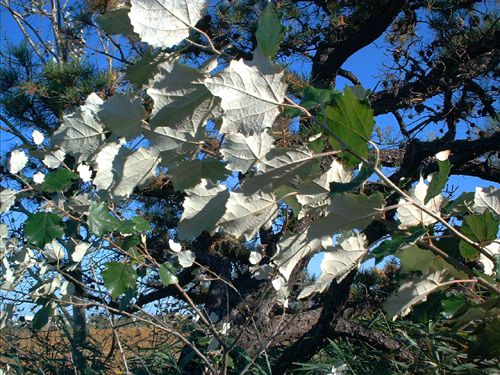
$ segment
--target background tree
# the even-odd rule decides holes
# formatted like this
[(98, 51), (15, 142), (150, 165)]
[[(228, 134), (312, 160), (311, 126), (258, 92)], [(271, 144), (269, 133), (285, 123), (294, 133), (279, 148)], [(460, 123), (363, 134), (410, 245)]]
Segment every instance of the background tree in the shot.
[[(492, 369), (497, 348), (481, 352), (481, 344), (490, 340), (498, 321), (498, 286), (493, 262), (498, 251), (498, 190), (485, 188), (456, 198), (451, 191), (446, 206), (441, 195), (449, 175), (473, 176), (499, 183), (496, 94), (498, 18), (491, 3), (480, 1), (364, 1), (276, 1), (266, 9), (267, 1), (212, 2), (203, 8), (200, 2), (188, 1), (191, 13), (168, 35), (148, 9), (161, 3), (156, 12), (165, 18), (166, 3), (161, 1), (31, 2), (2, 1), (3, 10), (19, 28), (25, 42), (6, 46), (1, 73), (2, 132), (13, 134), (21, 151), (12, 151), (6, 159), (1, 207), (10, 229), (4, 235), (5, 317), (17, 300), (28, 298), (39, 306), (33, 326), (44, 327), (50, 316), (58, 313), (72, 335), (73, 361), (82, 374), (93, 368), (85, 321), (88, 308), (102, 314), (135, 317), (180, 339), (182, 350), (176, 358), (179, 371), (191, 373), (244, 371), (283, 373), (302, 368), (297, 364), (321, 360), (329, 353), (329, 363), (348, 351), (346, 341), (364, 350), (362, 368), (344, 358), (352, 370), (428, 371), (412, 364), (429, 362), (428, 355), (397, 334), (388, 334), (379, 310), (389, 294), (400, 291), (383, 305), (390, 316), (405, 316), (434, 289), (452, 288), (436, 294), (412, 313), (412, 321), (454, 317), (451, 333), (473, 316), (477, 322), (465, 329), (476, 334), (461, 342), (469, 357), (456, 348), (451, 364), (433, 359), (445, 371)], [(379, 40), (391, 60), (376, 87), (363, 89), (360, 80), (343, 66), (353, 54)], [(358, 272), (358, 264), (373, 257), (378, 262), (390, 254), (398, 257), (399, 272), (391, 262), (382, 271)], [(305, 273), (312, 255), (325, 252), (321, 275), (317, 281)], [(259, 82), (252, 97), (232, 102), (239, 93), (227, 89), (242, 80), (244, 91), (252, 92), (251, 81)], [(397, 127), (373, 128), (373, 115), (393, 115)], [(420, 338), (428, 333), (417, 323), (398, 323)], [(353, 86), (342, 94), (335, 89), (342, 78)], [(434, 172), (430, 186), (421, 181), (406, 195), (414, 183)], [(213, 184), (224, 179), (234, 195)], [(335, 247), (325, 243), (324, 234), (335, 235)], [(244, 81), (250, 71), (266, 80)], [(383, 365), (372, 363), (376, 353), (384, 353)], [(309, 364), (301, 370), (320, 371), (322, 366)], [(430, 140), (425, 135), (431, 128), (439, 135)], [(430, 343), (445, 351), (449, 342)], [(164, 312), (178, 312), (167, 319), (157, 318)], [(188, 314), (199, 318), (199, 322), (185, 322)], [(229, 199), (222, 212), (217, 200)]]

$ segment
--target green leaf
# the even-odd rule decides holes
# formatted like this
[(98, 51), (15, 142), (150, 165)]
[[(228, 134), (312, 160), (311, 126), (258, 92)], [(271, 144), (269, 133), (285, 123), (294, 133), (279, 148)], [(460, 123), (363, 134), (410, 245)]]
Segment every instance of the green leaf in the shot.
[(61, 219), (58, 215), (51, 213), (36, 213), (28, 218), (24, 224), (24, 233), (30, 242), (39, 247), (43, 247), (46, 243), (50, 243), (54, 239), (61, 237), (64, 233), (64, 226)]
[(447, 214), (452, 214), (456, 213), (463, 214), (470, 213), (472, 209), (472, 206), (474, 202), (474, 192), (464, 192), (458, 197), (447, 205), (443, 211)]
[(137, 216), (129, 220), (122, 221), (117, 229), (120, 233), (125, 234), (132, 234), (150, 231), (151, 227), (147, 220), (141, 217)]
[(335, 182), (330, 182), (330, 191), (332, 195), (345, 192), (352, 190), (356, 188), (364, 182), (373, 174), (374, 169), (371, 165), (363, 164), (359, 172), (351, 181), (347, 183)]
[(130, 220), (134, 225), (134, 229), (138, 232), (146, 232), (151, 230), (151, 228), (150, 224), (147, 220), (142, 217), (138, 216), (131, 218)]
[(392, 238), (383, 242), (370, 253), (370, 257), (375, 259), (375, 264), (380, 263), (385, 257), (390, 255), (394, 255), (399, 248), (405, 243), (411, 243), (415, 241), (422, 236), (427, 232), (425, 229), (419, 229), (409, 236), (405, 236), (398, 234), (392, 235)]
[(165, 286), (167, 286), (178, 283), (178, 279), (176, 276), (176, 270), (174, 266), (170, 263), (169, 262), (165, 262), (160, 266), (159, 271), (159, 275), (162, 282)]
[(103, 14), (98, 17), (96, 21), (99, 26), (102, 30), (108, 34), (113, 35), (117, 34), (130, 35), (138, 35), (134, 33), (134, 32), (128, 16), (129, 9), (125, 7), (121, 7), (116, 9), (110, 10)]
[[(460, 230), (465, 235), (473, 241), (483, 245), (487, 244), (496, 239), (496, 237), (498, 230), (499, 221), (494, 218), (490, 211), (484, 211), (484, 213), (480, 215), (469, 215), (464, 218), (464, 222)], [(465, 259), (470, 260), (474, 259), (479, 255), (479, 251), (461, 239), (459, 246), (460, 253)]]
[(451, 165), (448, 159), (442, 161), (438, 161), (439, 171), (433, 175), (432, 179), (429, 185), (426, 196), (424, 200), (424, 204), (427, 204), (431, 199), (440, 194), (445, 186), (449, 176), (451, 169)]
[(32, 321), (32, 326), (35, 331), (40, 331), (49, 321), (50, 316), (53, 314), (53, 310), (51, 304), (49, 303), (45, 305), (40, 309), (35, 314)]
[(41, 185), (41, 190), (48, 192), (53, 192), (64, 191), (68, 189), (72, 184), (74, 179), (78, 179), (79, 175), (68, 170), (63, 168), (49, 173), (46, 176), (43, 183)]
[(257, 44), (260, 51), (271, 58), (275, 56), (279, 50), (279, 47), (284, 37), (285, 28), (280, 22), (280, 18), (273, 4), (270, 2), (260, 17), (256, 34)]
[(466, 306), (467, 301), (466, 297), (462, 295), (455, 295), (441, 300), (442, 310), (444, 314), (445, 314), (447, 318), (452, 318), (465, 304)]
[(109, 290), (112, 298), (115, 299), (126, 292), (129, 288), (133, 290), (136, 286), (137, 275), (136, 271), (130, 264), (113, 261), (105, 264), (106, 268), (101, 275), (102, 275), (105, 287)]
[(140, 238), (136, 235), (132, 235), (124, 238), (122, 242), (121, 240), (120, 246), (123, 250), (127, 251), (136, 246), (140, 243)]
[(330, 104), (336, 96), (341, 96), (342, 94), (337, 90), (333, 88), (321, 89), (316, 88), (312, 86), (308, 86), (304, 91), (300, 104), (303, 108), (309, 109), (326, 104)]
[(115, 230), (119, 228), (120, 222), (119, 220), (110, 214), (108, 206), (105, 202), (92, 202), (89, 209), (89, 217), (88, 221), (89, 227), (91, 232), (98, 236), (102, 236)]
[[(368, 153), (368, 141), (371, 137), (374, 124), (373, 111), (365, 101), (361, 101), (354, 95), (350, 89), (346, 88), (343, 95), (335, 95), (332, 105), (327, 105), (321, 115), (326, 122), (331, 131), (345, 144), (347, 148), (362, 157), (367, 159)], [(344, 159), (347, 167), (356, 165), (361, 161), (347, 152), (341, 152), (340, 157)], [(333, 148), (338, 150), (342, 149), (342, 145), (336, 139), (329, 135), (329, 141)]]

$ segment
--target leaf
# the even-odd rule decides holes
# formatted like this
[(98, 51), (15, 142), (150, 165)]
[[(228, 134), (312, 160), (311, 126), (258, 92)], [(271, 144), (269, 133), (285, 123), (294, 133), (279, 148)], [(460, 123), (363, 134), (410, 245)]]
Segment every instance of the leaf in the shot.
[(110, 214), (108, 206), (105, 202), (92, 202), (90, 205), (88, 223), (90, 231), (94, 234), (98, 236), (103, 236), (108, 233), (112, 232), (117, 229), (120, 224), (119, 220), (115, 217)]
[(5, 189), (0, 192), (0, 212), (4, 213), (9, 211), (10, 209), (15, 203), (17, 191), (11, 190), (13, 189)]
[(458, 278), (467, 278), (467, 274), (454, 268), (454, 267), (445, 261), (441, 256), (437, 256), (429, 250), (419, 248), (418, 246), (413, 244), (413, 245), (402, 246), (395, 254), (400, 260), (400, 269), (402, 273), (420, 272), (424, 274), (427, 274), (431, 272), (438, 271), (447, 270), (449, 275)]
[[(483, 245), (496, 239), (496, 234), (497, 236), (499, 222), (493, 216), (490, 211), (485, 211), (480, 215), (469, 215), (465, 216), (462, 227), (459, 229), (463, 234), (473, 241)], [(460, 253), (466, 260), (471, 260), (477, 257), (479, 253), (479, 251), (461, 239), (459, 246)]]
[[(332, 104), (326, 106), (321, 115), (324, 119), (330, 129), (346, 146), (350, 150), (364, 158), (368, 158), (368, 139), (370, 141), (374, 123), (373, 111), (365, 101), (361, 101), (354, 95), (350, 89), (346, 87), (344, 91), (343, 95), (334, 95)], [(346, 166), (356, 166), (360, 161), (348, 152), (343, 152), (339, 155), (345, 160)], [(329, 136), (329, 141), (333, 148), (337, 150), (342, 149), (342, 145), (333, 137)]]
[(217, 227), (222, 228), (224, 232), (233, 235), (237, 238), (243, 236), (247, 240), (252, 239), (262, 226), (270, 225), (272, 220), (276, 217), (278, 208), (276, 199), (274, 195), (261, 192), (251, 196), (247, 196), (241, 193), (235, 192), (230, 192), (229, 198), (226, 204), (226, 209), (222, 218), (217, 223)]
[(63, 248), (59, 243), (58, 241), (54, 239), (51, 242), (46, 244), (43, 251), (42, 252), (46, 258), (50, 261), (57, 262), (64, 258), (65, 256), (65, 252)]
[(304, 288), (297, 298), (299, 299), (306, 298), (314, 293), (320, 293), (324, 291), (333, 280), (341, 281), (351, 270), (357, 267), (368, 252), (368, 246), (366, 238), (363, 234), (355, 233), (353, 235), (341, 241), (339, 246), (327, 248), (324, 253), (324, 257), (320, 266), (322, 272), (317, 282)]
[(42, 161), (47, 167), (51, 169), (55, 169), (59, 167), (64, 160), (65, 156), (65, 152), (61, 150), (56, 150), (47, 154)]
[(410, 312), (413, 305), (420, 303), (426, 300), (428, 295), (446, 286), (446, 284), (442, 284), (446, 277), (446, 272), (442, 270), (440, 271), (436, 271), (418, 278), (403, 283), (396, 293), (387, 299), (383, 306), (384, 309), (389, 316), (394, 320), (398, 317), (404, 317)]
[[(399, 226), (400, 229), (406, 229), (411, 227), (423, 225), (426, 226), (436, 222), (438, 220), (411, 204), (403, 198), (399, 200), (400, 207), (397, 208), (398, 218), (401, 223)], [(440, 209), (445, 199), (440, 194), (429, 201), (428, 203), (424, 204), (424, 200), (427, 194), (428, 188), (421, 176), (420, 181), (419, 181), (409, 194), (412, 199), (424, 206), (429, 210), (435, 212), (436, 215), (439, 215)]]
[(500, 218), (500, 190), (494, 187), (483, 188), (481, 187), (476, 187), (474, 197), (474, 208), (475, 212), (479, 213), (483, 213), (487, 208), (491, 211), (495, 218)]
[(112, 131), (113, 134), (118, 137), (124, 137), (129, 140), (133, 139), (140, 134), (142, 121), (146, 117), (146, 113), (140, 97), (135, 97), (130, 94), (115, 94), (104, 102), (97, 113), (100, 119), (105, 126)]
[(176, 270), (174, 266), (170, 263), (166, 262), (161, 265), (159, 269), (159, 273), (160, 279), (165, 286), (167, 286), (178, 283), (178, 279), (176, 276)]
[(100, 150), (95, 159), (96, 161), (96, 174), (93, 180), (93, 184), (100, 190), (108, 190), (112, 185), (114, 181), (113, 166), (114, 159), (116, 158), (123, 146), (121, 143), (115, 142), (111, 142), (113, 143), (108, 143)]
[(69, 115), (64, 116), (64, 122), (54, 133), (52, 139), (52, 143), (57, 146), (63, 151), (75, 157), (79, 161), (85, 161), (91, 158), (100, 148), (104, 142), (104, 130), (102, 126), (98, 121), (95, 113), (83, 105), (79, 110)]
[(129, 14), (130, 21), (134, 30), (140, 37), (143, 42), (146, 42), (154, 47), (169, 48), (179, 43), (189, 36), (191, 30), (201, 18), (206, 4), (206, 0), (131, 0), (131, 8)]
[(60, 191), (64, 191), (71, 187), (73, 180), (78, 179), (79, 175), (64, 168), (52, 172), (48, 173), (45, 177), (44, 182), (40, 185), (41, 190), (52, 193)]
[(183, 204), (184, 208), (178, 228), (178, 237), (182, 240), (190, 240), (195, 238), (204, 231), (212, 232), (220, 218), (224, 215), (225, 209), (225, 205), (229, 197), (229, 193), (226, 187), (221, 185), (215, 185), (211, 183), (206, 179), (202, 179), (201, 183), (194, 187), (185, 191), (187, 195)]
[[(433, 198), (439, 195), (444, 188), (448, 179), (451, 169), (451, 165), (448, 159), (449, 150), (448, 152), (441, 152), (436, 155), (438, 159), (438, 172), (432, 175), (432, 179), (430, 183), (424, 201), (425, 205)], [(443, 156), (439, 155), (445, 155)]]
[[(110, 196), (114, 199), (121, 199), (129, 197), (135, 188), (144, 185), (148, 179), (155, 176), (157, 167), (159, 163), (159, 156), (157, 150), (142, 147), (126, 156), (118, 154), (113, 161), (113, 182), (109, 190)], [(128, 150), (123, 149), (123, 153), (128, 152)]]
[(8, 169), (10, 173), (15, 174), (19, 173), (26, 165), (28, 161), (28, 158), (23, 150), (13, 150), (10, 155), (8, 163)]
[(342, 94), (333, 88), (320, 89), (309, 86), (304, 90), (304, 94), (302, 96), (300, 104), (303, 107), (307, 109), (311, 109), (322, 105), (331, 103), (334, 97)]
[(334, 159), (328, 171), (311, 181), (300, 184), (298, 188), (298, 193), (296, 197), (297, 201), (303, 206), (298, 215), (299, 220), (300, 219), (313, 209), (324, 208), (329, 204), (330, 191), (329, 189), (332, 184), (347, 184), (352, 178), (352, 173), (350, 170), (346, 170), (342, 164), (335, 159)]
[(303, 232), (298, 234), (287, 235), (278, 242), (276, 254), (273, 259), (273, 263), (279, 268), (280, 275), (286, 280), (288, 280), (297, 264), (303, 259), (316, 253), (322, 248), (322, 242), (320, 238), (309, 238), (307, 232)]
[(158, 152), (174, 151), (179, 154), (196, 153), (201, 148), (204, 143), (204, 139), (201, 139), (200, 134), (196, 134), (196, 136), (191, 135), (191, 133), (187, 131), (181, 131), (167, 127), (158, 127), (153, 130), (145, 128), (143, 131), (144, 136), (150, 141), (152, 149)]
[(330, 237), (334, 234), (344, 231), (355, 229), (364, 229), (374, 220), (380, 217), (385, 202), (384, 197), (380, 194), (374, 194), (370, 196), (360, 194), (344, 193), (335, 196), (331, 198), (331, 202), (327, 210), (326, 216), (315, 221), (308, 231), (308, 238), (317, 238)]
[(122, 34), (123, 35), (135, 35), (134, 31), (129, 19), (128, 15), (129, 9), (126, 7), (117, 7), (119, 8), (107, 10), (104, 14), (97, 17), (96, 21), (100, 28), (106, 33), (110, 35)]
[(127, 292), (128, 289), (133, 289), (136, 287), (137, 275), (136, 271), (130, 264), (113, 261), (105, 264), (106, 269), (101, 274), (105, 286), (110, 292), (112, 299), (117, 299), (121, 295)]
[(71, 258), (73, 262), (78, 263), (83, 259), (87, 251), (91, 245), (90, 244), (85, 242), (80, 242), (82, 243), (77, 244), (71, 254)]
[(236, 170), (245, 173), (252, 168), (259, 170), (266, 169), (265, 164), (265, 155), (271, 151), (274, 147), (273, 143), (274, 140), (270, 131), (265, 131), (260, 133), (256, 133), (250, 136), (246, 136), (242, 134), (228, 134), (225, 138), (220, 151), (227, 163), (227, 168), (230, 170)]
[(77, 171), (80, 178), (83, 182), (90, 182), (92, 179), (92, 175), (93, 173), (89, 166), (84, 164), (79, 164), (77, 168)]
[(169, 169), (168, 174), (171, 177), (175, 190), (179, 191), (183, 191), (196, 185), (199, 184), (202, 179), (207, 179), (214, 183), (215, 183), (219, 180), (224, 180), (228, 177), (229, 173), (225, 167), (220, 161), (213, 158), (206, 158), (204, 159), (200, 159), (180, 161), (177, 165)]
[(275, 56), (279, 50), (279, 46), (283, 39), (285, 28), (281, 25), (279, 16), (273, 4), (270, 2), (260, 16), (257, 30), (255, 35), (257, 40), (257, 45), (260, 51), (271, 58)]
[(30, 242), (41, 248), (47, 243), (51, 242), (53, 239), (60, 238), (64, 233), (62, 219), (57, 215), (52, 213), (42, 212), (29, 216), (24, 225), (24, 234)]
[(497, 259), (496, 264), (486, 256), (480, 253), (479, 261), (484, 265), (483, 273), (489, 276), (497, 275), (497, 279), (500, 274), (499, 269), (500, 251), (500, 243), (497, 241), (493, 241), (492, 243), (484, 247), (484, 250)]
[(44, 141), (45, 137), (44, 136), (40, 131), (36, 130), (35, 129), (32, 133), (32, 138), (35, 145), (41, 145)]
[(154, 77), (153, 85), (147, 89), (147, 93), (154, 101), (152, 116), (150, 123), (152, 127), (162, 126), (188, 132), (193, 136), (197, 134), (201, 127), (211, 120), (221, 116), (220, 99), (214, 97), (203, 83), (206, 77), (197, 70), (177, 62), (166, 62), (159, 65), (159, 71)]
[(134, 64), (129, 66), (125, 70), (125, 79), (129, 81), (138, 91), (148, 84), (149, 80), (153, 77), (158, 70), (159, 65), (168, 60), (168, 56), (161, 55), (161, 52), (152, 53), (151, 51), (147, 50), (142, 57), (141, 55)]
[(195, 260), (195, 256), (194, 252), (190, 250), (185, 250), (187, 251), (181, 251), (176, 254), (180, 265), (185, 268), (191, 267)]
[(245, 194), (250, 195), (254, 194), (259, 191), (271, 191), (281, 186), (289, 183), (297, 175), (310, 175), (310, 166), (321, 157), (314, 155), (307, 149), (295, 149), (291, 150), (285, 149), (274, 149), (267, 154), (265, 159), (262, 164), (263, 172), (250, 178), (246, 179), (242, 185), (242, 190)]
[(391, 236), (392, 238), (384, 241), (374, 249), (370, 253), (370, 258), (375, 258), (375, 266), (379, 263), (387, 256), (394, 255), (399, 248), (404, 244), (411, 244), (428, 232), (424, 229), (418, 229), (408, 236), (404, 236), (399, 234), (395, 234)]
[(48, 324), (50, 318), (53, 314), (53, 309), (51, 303), (47, 303), (47, 304), (37, 311), (33, 317), (32, 324), (32, 326), (35, 331), (39, 331)]
[(280, 111), (279, 107), (283, 103), (287, 86), (285, 82), (283, 72), (279, 72), (264, 65), (259, 61), (253, 65), (248, 64), (241, 59), (237, 61), (233, 60), (228, 67), (216, 75), (205, 80), (205, 85), (212, 94), (221, 98), (221, 106), (224, 111), (221, 131), (231, 133), (241, 133), (248, 135), (261, 132), (266, 128), (271, 127)]
[(348, 182), (342, 182), (332, 181), (330, 184), (330, 190), (332, 194), (336, 194), (346, 192), (355, 189), (360, 185), (366, 181), (372, 174), (374, 170), (371, 165), (367, 165), (363, 163), (357, 175)]

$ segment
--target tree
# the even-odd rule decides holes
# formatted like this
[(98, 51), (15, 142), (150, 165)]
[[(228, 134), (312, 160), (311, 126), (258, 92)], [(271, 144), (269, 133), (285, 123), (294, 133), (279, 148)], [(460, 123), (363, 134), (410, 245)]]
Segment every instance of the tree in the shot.
[[(406, 363), (405, 372), (418, 355), (399, 337), (366, 325), (362, 318), (383, 309), (389, 318), (435, 319), (446, 314), (454, 330), (464, 330), (462, 323), (473, 319), (474, 336), (467, 343), (469, 359), (457, 355), (450, 366), (468, 365), (479, 371), (492, 370), (498, 350), (481, 351), (482, 342), (492, 340), (498, 320), (499, 189), (485, 185), (457, 197), (445, 188), (450, 175), (465, 175), (499, 183), (495, 71), (497, 64), (498, 16), (482, 1), (273, 1), (206, 2), (202, 1), (131, 0), (61, 4), (54, 0), (49, 11), (39, 1), (26, 5), (2, 1), (3, 9), (11, 14), (27, 41), (8, 49), (2, 69), (2, 129), (22, 142), (7, 155), (1, 199), (6, 225), (2, 226), (4, 317), (11, 320), (18, 299), (27, 299), (37, 306), (33, 327), (41, 330), (52, 316), (60, 316), (64, 329), (70, 332), (74, 365), (81, 374), (90, 371), (86, 316), (91, 308), (104, 315), (131, 317), (168, 333), (182, 342), (176, 362), (183, 373), (290, 372), (319, 356), (335, 340), (350, 339), (384, 353), (387, 362)], [(343, 68), (349, 57), (382, 37), (392, 60), (378, 88), (364, 89), (355, 74)], [(397, 258), (398, 272), (390, 262), (383, 271), (358, 272), (360, 265), (373, 258), (378, 263), (388, 256)], [(324, 254), (318, 279), (306, 275), (307, 263), (317, 253)], [(54, 48), (34, 26), (34, 16), (53, 27)], [(398, 129), (375, 127), (375, 115), (393, 114)], [(90, 53), (96, 53), (98, 65), (106, 64), (104, 72), (88, 64)], [(434, 139), (424, 139), (423, 130), (432, 128), (441, 134)], [(340, 92), (335, 87), (340, 76), (351, 82)], [(163, 309), (172, 313), (169, 319), (160, 319)]]

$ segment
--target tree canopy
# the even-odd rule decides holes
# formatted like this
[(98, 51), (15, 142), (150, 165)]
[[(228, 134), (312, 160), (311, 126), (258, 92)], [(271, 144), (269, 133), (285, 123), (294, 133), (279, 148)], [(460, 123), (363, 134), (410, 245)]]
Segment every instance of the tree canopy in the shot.
[[(20, 316), (35, 314), (28, 328), (37, 335), (55, 326), (68, 343), (62, 359), (40, 359), (12, 337), (3, 353), (8, 371), (24, 372), (39, 360), (41, 372), (108, 373), (117, 367), (125, 373), (257, 374), (314, 373), (490, 373), (498, 370), (500, 243), (498, 236), (500, 208), (499, 140), (497, 99), (499, 16), (493, 2), (468, 0), (257, 1), (145, 0), (30, 1), (25, 3), (0, 0), (3, 11), (19, 34), (2, 50), (0, 109), (2, 144), (1, 238), (2, 242), (2, 328), (14, 330)], [(349, 58), (375, 43), (386, 57), (376, 85), (369, 87), (349, 67)], [(141, 355), (139, 346), (124, 346), (117, 327), (124, 320), (141, 330), (156, 329), (175, 343), (165, 349), (158, 342)], [(112, 347), (101, 346), (92, 337), (100, 323), (111, 329)], [(317, 275), (311, 275), (311, 258), (322, 255)], [(456, 189), (449, 181), (459, 175), (463, 184)], [(108, 360), (119, 353), (118, 366)]]

